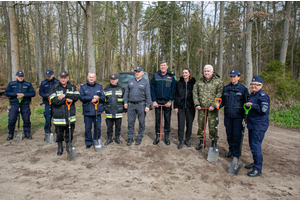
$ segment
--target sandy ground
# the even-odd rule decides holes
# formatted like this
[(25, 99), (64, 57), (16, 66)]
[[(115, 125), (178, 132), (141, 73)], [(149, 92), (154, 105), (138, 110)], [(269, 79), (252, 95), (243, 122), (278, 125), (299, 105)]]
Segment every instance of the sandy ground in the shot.
[[(243, 167), (238, 176), (231, 174), (227, 172), (232, 159), (223, 157), (228, 149), (223, 121), (223, 112), (220, 113), (221, 117), (219, 128), (219, 137), (218, 145), (220, 152), (218, 163), (207, 162), (208, 147), (204, 152), (195, 150), (199, 141), (196, 136), (198, 122), (194, 121), (193, 133), (191, 141), (192, 147), (184, 146), (182, 150), (177, 150), (177, 117), (173, 111), (172, 116), (172, 132), (170, 137), (171, 145), (167, 146), (163, 143), (161, 147), (152, 144), (155, 137), (154, 132), (154, 111), (150, 111), (146, 118), (146, 129), (141, 146), (133, 145), (129, 147), (126, 145), (127, 137), (127, 116), (123, 118), (121, 139), (123, 143), (119, 145), (115, 143), (105, 146), (102, 151), (97, 152), (92, 148), (86, 150), (84, 140), (84, 126), (81, 114), (77, 113), (79, 119), (76, 124), (73, 145), (75, 145), (78, 158), (68, 162), (65, 148), (62, 156), (56, 156), (57, 144), (46, 144), (43, 140), (44, 136), (43, 127), (32, 131), (33, 140), (24, 139), (20, 142), (6, 142), (7, 132), (1, 132), (0, 137), (0, 199), (119, 199), (271, 199), (300, 199), (300, 153), (299, 132), (284, 129), (270, 126), (267, 132), (262, 146), (264, 157), (263, 176), (250, 179), (247, 175), (248, 170)], [(252, 163), (252, 155), (249, 148), (247, 135), (246, 133), (243, 148), (243, 155), (244, 165)], [(104, 143), (107, 138), (105, 121), (102, 120), (102, 139)]]

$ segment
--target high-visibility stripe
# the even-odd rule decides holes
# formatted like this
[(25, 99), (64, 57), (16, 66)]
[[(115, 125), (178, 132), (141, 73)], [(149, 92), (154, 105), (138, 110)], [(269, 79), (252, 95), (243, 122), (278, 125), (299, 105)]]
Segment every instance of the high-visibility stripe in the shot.
[(125, 101), (121, 98), (118, 98), (117, 100), (118, 102), (122, 102)]
[(122, 91), (116, 91), (115, 94), (118, 95), (122, 95)]
[(70, 118), (70, 122), (75, 122), (76, 120), (76, 116), (71, 116)]
[(56, 125), (54, 124), (61, 125), (66, 125), (66, 120), (64, 119), (59, 119), (53, 118), (53, 124)]
[(116, 118), (122, 118), (123, 116), (122, 112), (121, 114), (116, 114)]
[(105, 96), (112, 95), (112, 91), (107, 91), (106, 93), (105, 91)]
[(49, 98), (51, 101), (54, 97), (55, 99), (56, 93), (52, 93), (49, 97)]
[(80, 92), (78, 91), (74, 91), (74, 94), (76, 94), (80, 95)]

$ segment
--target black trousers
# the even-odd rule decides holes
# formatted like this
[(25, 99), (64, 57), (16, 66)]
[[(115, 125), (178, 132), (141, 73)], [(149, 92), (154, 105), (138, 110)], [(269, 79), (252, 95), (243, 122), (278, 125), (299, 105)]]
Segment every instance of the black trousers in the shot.
[(191, 107), (193, 108), (188, 108), (178, 109), (178, 137), (179, 141), (183, 141), (184, 137), (184, 132), (185, 126), (186, 124), (186, 140), (190, 140), (192, 132), (192, 128), (195, 115), (195, 108)]
[[(65, 141), (66, 143), (69, 142), (69, 125), (65, 126), (55, 126), (55, 129), (57, 137), (57, 142), (60, 142)], [(71, 140), (73, 140), (73, 135), (75, 127), (75, 124), (71, 124)], [(65, 132), (65, 136), (64, 134)]]
[[(168, 108), (164, 106), (163, 109), (164, 125), (164, 133), (168, 133), (167, 134), (171, 132), (170, 127), (171, 113), (171, 109), (173, 108), (169, 107)], [(161, 107), (157, 107), (159, 108), (155, 108), (155, 118), (156, 122), (155, 127), (155, 131), (156, 133), (160, 133), (160, 119)], [(163, 120), (162, 123), (163, 125)]]
[(121, 128), (122, 118), (106, 118), (107, 130), (107, 135), (111, 135), (112, 137), (113, 133), (113, 126), (115, 123), (115, 136), (119, 136), (120, 134)]

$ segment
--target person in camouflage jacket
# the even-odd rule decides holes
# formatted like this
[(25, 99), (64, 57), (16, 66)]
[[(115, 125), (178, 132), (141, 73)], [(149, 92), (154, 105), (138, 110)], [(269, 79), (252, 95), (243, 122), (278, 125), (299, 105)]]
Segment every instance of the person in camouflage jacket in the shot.
[(214, 140), (214, 136), (215, 132), (214, 128), (216, 120), (217, 109), (214, 109), (218, 106), (215, 102), (215, 98), (221, 98), (223, 89), (223, 83), (218, 74), (213, 71), (213, 66), (209, 65), (204, 65), (204, 72), (199, 79), (195, 84), (193, 88), (193, 98), (194, 104), (198, 112), (198, 123), (199, 127), (197, 135), (200, 140), (200, 144), (195, 148), (198, 150), (202, 149), (204, 129), (205, 111), (205, 108), (208, 109), (207, 119), (209, 128), (209, 137), (212, 141), (212, 147), (214, 143), (216, 144), (219, 137), (216, 134), (216, 142)]

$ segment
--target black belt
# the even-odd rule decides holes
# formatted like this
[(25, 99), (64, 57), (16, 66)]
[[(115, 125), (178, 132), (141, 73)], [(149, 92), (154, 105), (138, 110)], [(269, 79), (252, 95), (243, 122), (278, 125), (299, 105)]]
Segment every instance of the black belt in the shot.
[(129, 101), (130, 103), (137, 104), (141, 102), (144, 102), (142, 101)]

